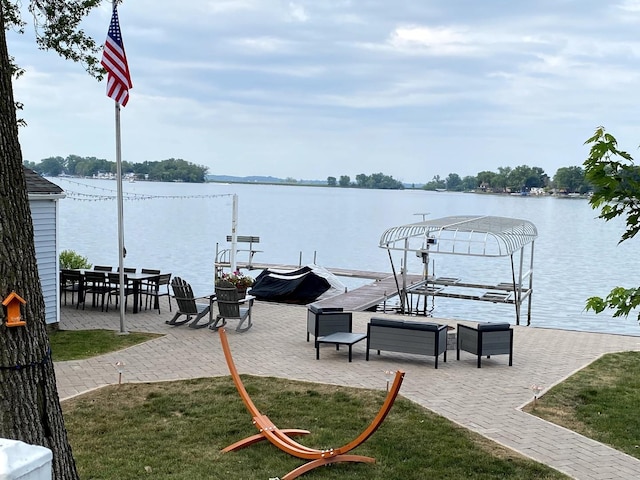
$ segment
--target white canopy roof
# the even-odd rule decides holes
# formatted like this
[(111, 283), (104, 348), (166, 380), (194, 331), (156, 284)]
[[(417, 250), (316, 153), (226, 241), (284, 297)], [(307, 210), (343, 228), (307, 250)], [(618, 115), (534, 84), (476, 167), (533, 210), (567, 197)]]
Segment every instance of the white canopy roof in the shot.
[(379, 244), (381, 248), (392, 250), (412, 251), (417, 252), (496, 257), (503, 256), (509, 256), (537, 238), (537, 229), (532, 223), (526, 220), (512, 218), (492, 216), (472, 216), (453, 216), (394, 227), (387, 230), (382, 234)]

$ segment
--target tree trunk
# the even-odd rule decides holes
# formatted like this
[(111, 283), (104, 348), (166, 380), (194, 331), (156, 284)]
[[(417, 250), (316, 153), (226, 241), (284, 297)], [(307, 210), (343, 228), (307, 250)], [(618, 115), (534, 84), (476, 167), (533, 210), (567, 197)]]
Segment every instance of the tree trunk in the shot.
[(0, 301), (14, 291), (26, 301), (21, 313), (27, 325), (8, 328), (6, 324), (6, 311), (4, 306), (0, 311), (0, 437), (20, 440), (27, 443), (45, 446), (53, 450), (53, 479), (70, 480), (79, 478), (67, 436), (57, 391), (55, 376), (45, 322), (45, 307), (36, 264), (33, 228), (22, 162), (12, 85), (11, 68), (5, 34), (4, 2), (0, 2), (0, 286)]

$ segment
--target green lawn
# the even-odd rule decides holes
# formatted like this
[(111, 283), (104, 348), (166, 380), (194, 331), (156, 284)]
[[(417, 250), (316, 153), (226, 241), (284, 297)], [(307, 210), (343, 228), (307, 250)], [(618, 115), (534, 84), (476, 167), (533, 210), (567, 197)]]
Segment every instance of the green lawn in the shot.
[(130, 333), (127, 335), (121, 335), (111, 330), (84, 330), (80, 331), (72, 330), (58, 330), (49, 334), (49, 338), (51, 346), (53, 359), (55, 361), (77, 360), (91, 357), (126, 348), (163, 335), (149, 333)]
[[(148, 384), (127, 384), (100, 389), (64, 402), (63, 407), (66, 423), (81, 479), (138, 479), (146, 475), (168, 479), (210, 479), (243, 480), (281, 477), (305, 462), (287, 455), (268, 443), (259, 443), (236, 452), (222, 454), (221, 448), (257, 432), (229, 376), (228, 377)], [(459, 426), (403, 398), (398, 398), (386, 420), (375, 434), (351, 453), (375, 457), (376, 464), (343, 463), (321, 468), (304, 475), (306, 479), (405, 480), (444, 479), (563, 479), (567, 477), (547, 467), (525, 458)], [(242, 376), (246, 387), (257, 407), (281, 428), (302, 428), (312, 433), (297, 440), (313, 448), (340, 447), (357, 437), (371, 422), (384, 400), (385, 392), (348, 388), (263, 377)]]
[[(128, 384), (104, 388), (64, 402), (65, 419), (82, 479), (136, 479), (146, 475), (170, 479), (218, 478), (227, 480), (280, 477), (305, 462), (282, 453), (267, 443), (257, 444), (237, 452), (222, 454), (220, 449), (256, 431), (230, 377), (151, 384)], [(559, 479), (567, 477), (543, 465), (538, 464), (464, 429), (400, 396), (381, 428), (368, 441), (351, 453), (376, 457), (376, 464), (338, 464), (308, 473), (303, 478), (331, 479), (346, 478), (357, 480), (446, 478), (451, 479)], [(636, 414), (640, 399), (640, 351), (606, 355), (552, 389), (524, 410), (640, 458), (640, 417)], [(243, 376), (247, 389), (258, 408), (282, 428), (303, 428), (313, 432), (298, 441), (313, 448), (339, 447), (355, 438), (373, 419), (384, 399), (384, 392), (291, 381), (281, 379)], [(50, 335), (54, 361), (85, 358), (128, 347), (159, 336), (154, 334), (134, 333), (125, 336), (106, 330), (58, 331)]]
[(537, 401), (535, 407), (531, 404), (524, 410), (613, 447), (635, 457), (640, 459), (640, 416), (637, 409), (640, 404), (640, 352), (624, 352), (605, 355), (553, 388)]

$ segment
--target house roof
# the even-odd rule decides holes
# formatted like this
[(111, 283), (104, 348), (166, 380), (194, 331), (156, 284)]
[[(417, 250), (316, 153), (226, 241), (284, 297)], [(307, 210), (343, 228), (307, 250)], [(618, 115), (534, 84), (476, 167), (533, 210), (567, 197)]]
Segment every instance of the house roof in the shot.
[(34, 171), (23, 166), (27, 189), (28, 195), (39, 194), (44, 194), (59, 195), (64, 193), (63, 189), (59, 186), (49, 181)]

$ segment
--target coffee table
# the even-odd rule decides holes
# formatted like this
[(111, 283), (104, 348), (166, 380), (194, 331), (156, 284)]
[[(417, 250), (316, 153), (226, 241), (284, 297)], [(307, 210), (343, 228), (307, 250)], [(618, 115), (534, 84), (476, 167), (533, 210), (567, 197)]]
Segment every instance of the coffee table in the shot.
[(339, 350), (339, 345), (348, 345), (349, 347), (348, 361), (352, 362), (352, 346), (356, 343), (368, 337), (367, 335), (362, 333), (335, 332), (329, 335), (317, 338), (315, 343), (316, 349), (316, 359), (319, 359), (320, 344), (336, 344), (336, 350)]

